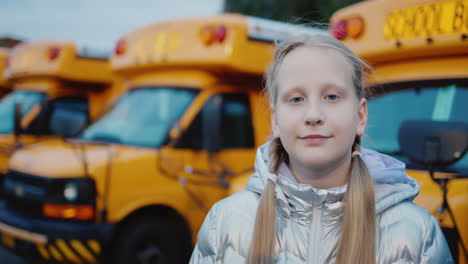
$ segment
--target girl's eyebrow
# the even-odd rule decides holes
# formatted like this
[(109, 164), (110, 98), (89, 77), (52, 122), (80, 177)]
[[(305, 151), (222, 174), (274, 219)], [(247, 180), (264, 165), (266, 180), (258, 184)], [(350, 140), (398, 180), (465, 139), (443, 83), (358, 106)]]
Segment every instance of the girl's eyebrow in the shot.
[(296, 86), (284, 92), (283, 96), (289, 96), (290, 94), (297, 93), (304, 93), (304, 89), (303, 88), (299, 86)]
[(327, 83), (323, 85), (323, 89), (326, 90), (332, 89), (336, 89), (340, 91), (345, 93), (347, 92), (345, 88), (343, 86), (333, 83)]
[[(345, 95), (348, 93), (347, 89), (340, 85), (335, 83), (326, 83), (321, 85), (321, 88), (319, 88), (319, 91), (324, 92), (330, 90), (336, 90)], [(284, 99), (290, 96), (295, 93), (303, 94), (306, 93), (305, 88), (299, 85), (291, 88), (284, 92), (280, 97)]]

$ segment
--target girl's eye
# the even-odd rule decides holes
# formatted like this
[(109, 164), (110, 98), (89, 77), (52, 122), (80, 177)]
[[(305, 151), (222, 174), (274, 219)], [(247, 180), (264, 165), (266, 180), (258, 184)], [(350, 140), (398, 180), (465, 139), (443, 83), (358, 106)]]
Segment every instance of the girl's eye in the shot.
[(330, 94), (326, 96), (326, 99), (330, 101), (336, 101), (339, 97), (338, 95), (334, 94)]
[(294, 104), (297, 104), (302, 102), (303, 100), (303, 98), (299, 97), (294, 97), (289, 100), (289, 101)]

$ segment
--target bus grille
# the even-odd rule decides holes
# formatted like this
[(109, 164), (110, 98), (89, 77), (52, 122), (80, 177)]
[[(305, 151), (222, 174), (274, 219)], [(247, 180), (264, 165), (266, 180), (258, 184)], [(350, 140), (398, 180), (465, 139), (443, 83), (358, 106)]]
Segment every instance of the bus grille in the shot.
[(7, 173), (3, 183), (3, 191), (5, 198), (7, 207), (18, 213), (31, 217), (42, 217), (42, 208), (43, 202), (47, 193), (47, 188), (49, 183), (48, 179), (27, 174), (12, 170), (9, 170)]

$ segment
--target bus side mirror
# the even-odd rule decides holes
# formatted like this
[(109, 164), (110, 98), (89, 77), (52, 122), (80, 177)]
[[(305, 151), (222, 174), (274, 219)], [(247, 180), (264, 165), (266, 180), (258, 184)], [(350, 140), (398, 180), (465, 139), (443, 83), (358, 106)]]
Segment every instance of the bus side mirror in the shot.
[(447, 122), (424, 120), (407, 120), (401, 124), (399, 131), (398, 138), (401, 152), (413, 162), (431, 169), (447, 167), (461, 159), (465, 154), (468, 148), (468, 124), (461, 122)]
[(221, 134), (222, 108), (222, 96), (218, 95), (211, 98), (209, 102), (204, 107), (202, 115), (203, 147), (208, 153), (215, 153), (220, 151), (221, 147)]
[(22, 108), (21, 104), (17, 103), (16, 102), (15, 107), (13, 121), (13, 130), (15, 137), (17, 137), (21, 134), (22, 130), (21, 126), (22, 112)]
[(55, 110), (51, 116), (50, 127), (53, 134), (66, 138), (72, 137), (77, 135), (86, 128), (88, 124), (88, 120), (86, 115), (82, 113), (77, 113), (74, 111), (66, 109), (62, 109), (58, 110)]

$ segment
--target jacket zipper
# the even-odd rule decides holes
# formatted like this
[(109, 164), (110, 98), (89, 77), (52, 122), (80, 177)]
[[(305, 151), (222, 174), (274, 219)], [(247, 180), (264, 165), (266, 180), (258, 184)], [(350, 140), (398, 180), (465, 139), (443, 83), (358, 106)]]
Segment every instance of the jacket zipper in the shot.
[(308, 248), (310, 253), (311, 251), (312, 255), (309, 259), (311, 260), (315, 260), (311, 263), (319, 263), (320, 258), (319, 255), (320, 250), (319, 249), (321, 232), (321, 210), (315, 206), (313, 206), (312, 218), (311, 223), (311, 232), (310, 245), (312, 249)]

